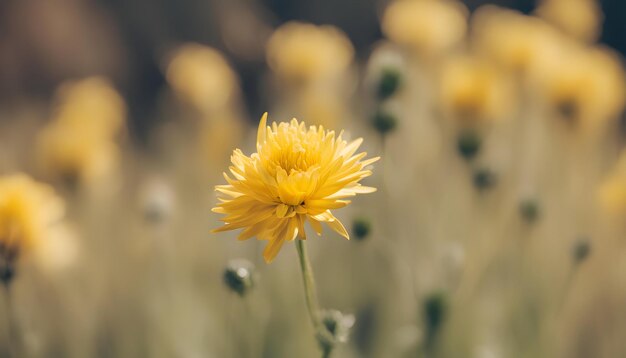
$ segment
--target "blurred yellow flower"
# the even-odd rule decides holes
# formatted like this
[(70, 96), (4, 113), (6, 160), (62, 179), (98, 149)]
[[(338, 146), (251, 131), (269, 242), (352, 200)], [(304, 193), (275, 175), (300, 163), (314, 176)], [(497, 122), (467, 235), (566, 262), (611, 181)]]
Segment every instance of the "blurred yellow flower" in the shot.
[(389, 39), (396, 43), (422, 54), (436, 54), (449, 49), (460, 43), (465, 36), (467, 29), (467, 23), (468, 11), (462, 3), (454, 0), (398, 0), (391, 3), (387, 8), (382, 19), (382, 31)]
[(11, 263), (21, 253), (29, 252), (37, 246), (40, 241), (46, 238), (50, 227), (61, 219), (64, 214), (64, 203), (54, 192), (50, 186), (36, 182), (22, 173), (0, 177), (0, 257)]
[(537, 15), (543, 18), (567, 34), (577, 39), (588, 42), (593, 42), (599, 38), (603, 19), (603, 15), (598, 1), (594, 0), (543, 0), (536, 10)]
[(119, 155), (119, 151), (115, 140), (124, 127), (126, 108), (123, 100), (107, 80), (97, 77), (92, 77), (84, 80), (62, 84), (57, 94), (57, 108), (50, 123), (39, 134), (37, 140), (37, 156), (39, 167), (49, 176), (64, 179), (80, 181), (90, 180), (106, 173), (116, 164)]
[(81, 131), (77, 128), (67, 128), (57, 124), (53, 124), (42, 130), (38, 137), (37, 145), (39, 166), (47, 176), (73, 183), (84, 183), (106, 175), (114, 168), (119, 159), (119, 149), (113, 141), (96, 138)]
[(276, 30), (269, 39), (266, 49), (267, 62), (271, 69), (280, 77), (293, 83), (308, 83), (314, 80), (325, 80), (330, 79), (340, 74), (348, 68), (353, 58), (354, 52), (353, 46), (347, 36), (340, 30), (332, 26), (319, 26), (298, 22), (289, 22)]
[(345, 199), (359, 194), (375, 192), (375, 188), (363, 186), (358, 182), (372, 173), (366, 167), (379, 159), (378, 157), (362, 161), (366, 153), (355, 154), (363, 139), (358, 139), (348, 143), (342, 137), (341, 132), (337, 138), (334, 131), (327, 131), (321, 126), (307, 128), (304, 123), (293, 119), (288, 123), (273, 123), (271, 127), (266, 125), (267, 112), (260, 121), (257, 138), (257, 152), (248, 157), (238, 149), (233, 152), (231, 170), (233, 178), (224, 173), (228, 185), (215, 186), (220, 195), (220, 202), (212, 211), (226, 215), (222, 220), (226, 224), (214, 231), (218, 232), (243, 228), (238, 240), (245, 240), (255, 236), (260, 240), (269, 240), (264, 252), (264, 259), (269, 263), (274, 259), (285, 241), (291, 241), (297, 238), (306, 239), (304, 224), (307, 220), (317, 234), (321, 235), (323, 222), (344, 237), (349, 238), (347, 231), (339, 220), (331, 213), (331, 209), (338, 209), (351, 203)]
[(544, 68), (560, 51), (561, 39), (552, 27), (539, 18), (524, 15), (518, 12), (489, 5), (481, 7), (474, 13), (472, 23), (473, 42), (477, 50), (490, 57), (502, 66), (508, 70), (524, 74), (534, 74)]
[(75, 81), (68, 81), (60, 85), (56, 95), (57, 105), (54, 116), (59, 125), (68, 128), (76, 128), (76, 130), (86, 134), (104, 138), (109, 138), (122, 130), (125, 124), (126, 107), (123, 99), (114, 88), (110, 81), (102, 77), (89, 77), (84, 79)]
[(556, 115), (584, 126), (603, 123), (620, 115), (624, 108), (626, 92), (625, 82), (626, 76), (619, 57), (610, 50), (603, 48), (579, 48), (571, 51), (562, 61), (555, 64), (543, 77), (543, 84), (548, 107), (554, 111)]
[(205, 112), (221, 108), (229, 103), (240, 92), (237, 77), (226, 59), (221, 53), (210, 47), (191, 43), (183, 45), (174, 52), (167, 67), (166, 76), (168, 82), (180, 98), (188, 102), (201, 112)]
[(512, 110), (514, 96), (512, 87), (504, 75), (488, 63), (475, 57), (465, 56), (455, 56), (443, 65), (440, 86), (440, 102), (445, 115), (468, 125), (491, 120), (501, 119)]

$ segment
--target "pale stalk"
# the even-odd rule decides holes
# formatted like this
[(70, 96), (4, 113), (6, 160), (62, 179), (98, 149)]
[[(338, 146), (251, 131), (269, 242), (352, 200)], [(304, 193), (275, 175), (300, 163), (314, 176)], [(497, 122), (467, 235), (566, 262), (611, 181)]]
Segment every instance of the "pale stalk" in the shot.
[(322, 351), (322, 357), (325, 358), (329, 357), (333, 347), (332, 340), (328, 331), (324, 326), (320, 318), (320, 312), (315, 285), (313, 273), (310, 262), (308, 257), (304, 240), (296, 240), (296, 246), (298, 253), (304, 286), (306, 305), (312, 323), (316, 332), (316, 338)]
[(13, 309), (11, 299), (11, 295), (9, 283), (4, 283), (5, 293), (5, 306), (7, 321), (8, 342), (9, 356), (11, 358), (18, 358), (17, 347), (17, 341), (18, 337), (14, 320)]

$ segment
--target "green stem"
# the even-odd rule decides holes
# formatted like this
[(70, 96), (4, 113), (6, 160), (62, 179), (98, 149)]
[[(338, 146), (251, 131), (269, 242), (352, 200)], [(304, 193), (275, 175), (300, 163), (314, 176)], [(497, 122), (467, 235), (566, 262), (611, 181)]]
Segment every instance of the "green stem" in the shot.
[(330, 347), (322, 348), (322, 358), (329, 358), (331, 354), (332, 350), (332, 347), (328, 346)]
[(310, 262), (308, 257), (304, 240), (296, 240), (296, 246), (298, 253), (304, 287), (306, 304), (311, 321), (316, 331), (316, 338), (322, 350), (322, 358), (329, 358), (332, 350), (332, 338), (320, 319), (320, 312), (315, 285), (313, 273)]

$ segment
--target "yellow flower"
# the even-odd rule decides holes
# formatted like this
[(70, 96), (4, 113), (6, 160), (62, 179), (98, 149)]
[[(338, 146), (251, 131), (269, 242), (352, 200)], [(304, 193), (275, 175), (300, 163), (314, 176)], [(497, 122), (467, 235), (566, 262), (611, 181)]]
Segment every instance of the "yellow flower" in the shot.
[(425, 54), (436, 54), (449, 49), (461, 42), (466, 35), (468, 11), (461, 2), (450, 0), (399, 0), (390, 4), (385, 11), (382, 21), (382, 29), (384, 34), (395, 43), (405, 46), (417, 52)]
[(490, 5), (480, 7), (474, 14), (472, 22), (473, 41), (477, 49), (491, 58), (508, 70), (524, 74), (534, 74), (544, 68), (560, 51), (561, 39), (553, 28), (539, 18), (524, 15), (516, 11), (504, 9)]
[(279, 76), (294, 83), (307, 83), (313, 80), (326, 80), (340, 74), (347, 69), (351, 62), (355, 51), (350, 41), (342, 31), (332, 26), (319, 26), (298, 22), (289, 22), (276, 30), (269, 39), (266, 49), (267, 61), (271, 69)]
[(188, 102), (201, 112), (205, 112), (219, 109), (228, 104), (239, 91), (239, 87), (236, 75), (224, 56), (215, 49), (198, 44), (190, 43), (182, 46), (175, 51), (167, 67), (166, 76), (168, 82), (179, 97)]
[(600, 35), (603, 16), (600, 6), (597, 0), (544, 0), (538, 7), (536, 13), (573, 38), (588, 42), (596, 41)]
[(126, 108), (122, 98), (107, 80), (99, 77), (92, 77), (83, 80), (63, 83), (57, 92), (57, 107), (51, 122), (39, 134), (37, 140), (37, 152), (39, 165), (46, 175), (58, 178), (82, 181), (94, 179), (106, 173), (114, 167), (119, 155), (118, 147), (114, 138), (123, 131), (126, 112)]
[(106, 175), (114, 168), (119, 159), (119, 149), (113, 141), (95, 138), (74, 128), (68, 128), (54, 124), (42, 130), (38, 137), (37, 146), (38, 162), (41, 169), (47, 177), (79, 183), (86, 183)]
[(11, 263), (19, 254), (32, 251), (47, 235), (50, 227), (61, 219), (64, 213), (64, 205), (62, 200), (56, 196), (50, 186), (36, 182), (25, 175), (17, 174), (0, 177), (0, 256)]
[(57, 91), (56, 96), (57, 105), (54, 118), (60, 125), (67, 128), (71, 127), (84, 134), (104, 138), (110, 137), (121, 131), (124, 127), (126, 112), (126, 107), (123, 99), (108, 80), (102, 77), (90, 77), (77, 81), (69, 81), (62, 84)]
[(222, 220), (226, 224), (214, 231), (218, 232), (243, 228), (238, 240), (245, 240), (255, 236), (260, 240), (269, 240), (264, 252), (264, 259), (269, 263), (274, 259), (285, 241), (291, 241), (297, 238), (306, 239), (304, 223), (308, 221), (317, 234), (321, 235), (323, 222), (344, 237), (349, 238), (347, 231), (339, 220), (331, 213), (331, 209), (338, 209), (351, 203), (345, 199), (359, 194), (375, 192), (375, 188), (363, 186), (358, 182), (372, 173), (366, 167), (379, 159), (378, 157), (362, 161), (366, 153), (355, 154), (363, 139), (358, 139), (348, 143), (342, 137), (341, 132), (337, 138), (334, 131), (327, 131), (322, 127), (306, 127), (304, 123), (293, 119), (288, 123), (273, 123), (271, 127), (266, 125), (267, 112), (260, 121), (257, 138), (257, 152), (248, 157), (237, 148), (232, 155), (231, 177), (224, 173), (228, 185), (215, 186), (221, 197), (220, 202), (212, 211), (226, 215)]
[(543, 83), (547, 105), (555, 114), (573, 122), (586, 126), (604, 123), (619, 116), (624, 109), (626, 93), (625, 74), (619, 57), (609, 49), (603, 48), (579, 48), (570, 52), (563, 60), (555, 64), (543, 77)]
[(442, 76), (440, 86), (440, 98), (442, 109), (447, 116), (468, 124), (474, 124), (485, 121), (502, 119), (510, 111), (514, 104), (513, 99), (512, 87), (505, 77), (490, 64), (470, 56), (459, 56), (453, 58), (445, 63), (442, 69)]

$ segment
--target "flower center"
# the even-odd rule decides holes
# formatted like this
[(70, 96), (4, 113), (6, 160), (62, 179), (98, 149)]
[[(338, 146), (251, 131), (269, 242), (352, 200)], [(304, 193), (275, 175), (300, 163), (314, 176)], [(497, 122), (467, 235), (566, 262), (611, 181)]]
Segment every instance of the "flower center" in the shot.
[(274, 162), (288, 173), (292, 173), (294, 171), (301, 172), (305, 172), (309, 168), (310, 164), (307, 157), (306, 152), (303, 148), (294, 149), (290, 151), (284, 150), (280, 152), (274, 160)]
[(318, 183), (320, 179), (320, 168), (317, 164), (311, 167), (306, 171), (300, 171), (293, 169), (288, 173), (281, 167), (276, 167), (276, 180), (278, 197), (276, 199), (276, 216), (279, 218), (289, 218), (299, 214), (306, 214), (308, 211), (307, 205), (307, 200), (311, 198), (318, 189)]
[(276, 210), (276, 216), (279, 218), (289, 218), (293, 217), (297, 214), (306, 214), (307, 210), (304, 206), (304, 201), (299, 205), (293, 205), (281, 204), (277, 205)]

